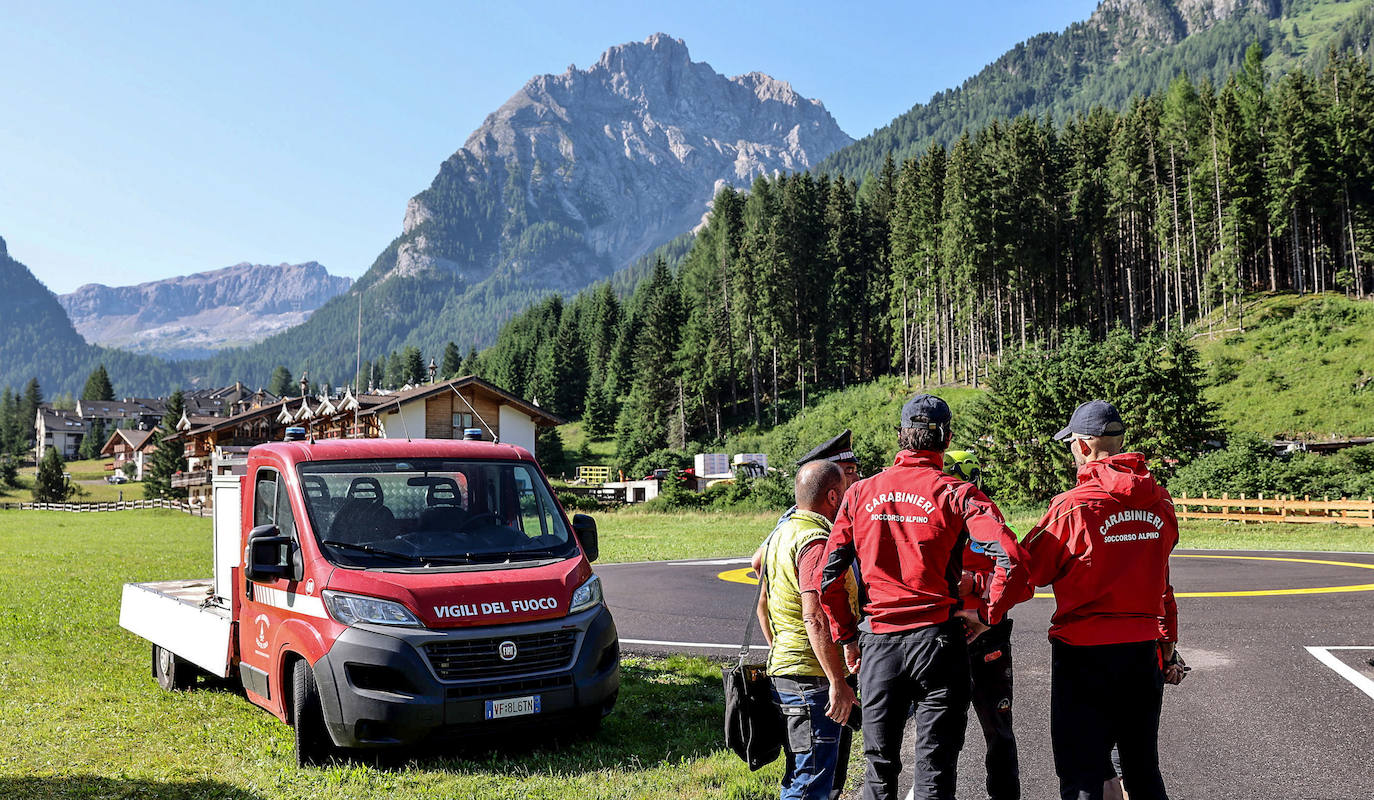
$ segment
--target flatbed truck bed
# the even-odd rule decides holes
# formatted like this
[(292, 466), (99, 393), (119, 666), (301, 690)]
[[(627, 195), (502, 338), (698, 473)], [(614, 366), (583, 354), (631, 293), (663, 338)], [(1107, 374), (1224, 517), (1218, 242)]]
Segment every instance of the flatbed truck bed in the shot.
[(124, 584), (120, 615), (120, 626), (218, 677), (227, 678), (231, 673), (230, 646), (233, 623), (231, 610), (213, 595), (213, 579), (207, 578)]

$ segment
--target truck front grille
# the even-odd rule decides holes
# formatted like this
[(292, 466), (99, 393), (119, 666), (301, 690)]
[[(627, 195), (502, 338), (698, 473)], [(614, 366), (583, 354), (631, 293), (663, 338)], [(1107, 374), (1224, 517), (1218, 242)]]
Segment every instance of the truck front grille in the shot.
[[(435, 642), (425, 645), (426, 655), (439, 678), (446, 681), (497, 678), (542, 672), (565, 667), (572, 661), (578, 632), (571, 630), (463, 640)], [(514, 658), (507, 660), (501, 657), (501, 646), (512, 642), (516, 651)]]

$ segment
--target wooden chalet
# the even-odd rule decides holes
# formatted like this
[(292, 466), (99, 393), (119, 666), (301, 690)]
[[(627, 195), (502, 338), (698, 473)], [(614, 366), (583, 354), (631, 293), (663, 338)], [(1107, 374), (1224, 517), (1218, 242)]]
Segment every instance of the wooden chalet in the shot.
[(322, 396), (289, 398), (224, 418), (183, 418), (176, 433), (166, 441), (181, 441), (188, 466), (187, 471), (173, 478), (173, 486), (186, 487), (193, 502), (209, 503), (211, 492), (211, 460), (216, 448), (243, 447), (284, 439), (287, 428), (304, 428), (307, 438), (401, 438), (462, 439), (466, 429), (478, 428), (484, 440), (515, 444), (534, 452), (537, 429), (562, 424), (564, 420), (480, 378), (471, 376), (406, 388), (394, 393), (353, 395), (351, 389), (336, 397)]

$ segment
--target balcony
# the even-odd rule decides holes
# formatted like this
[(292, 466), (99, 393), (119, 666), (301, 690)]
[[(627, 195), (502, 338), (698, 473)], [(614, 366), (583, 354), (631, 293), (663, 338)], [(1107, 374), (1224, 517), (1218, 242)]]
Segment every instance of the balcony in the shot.
[(212, 469), (201, 469), (179, 473), (172, 475), (170, 483), (173, 488), (184, 488), (205, 485), (211, 483), (212, 477)]

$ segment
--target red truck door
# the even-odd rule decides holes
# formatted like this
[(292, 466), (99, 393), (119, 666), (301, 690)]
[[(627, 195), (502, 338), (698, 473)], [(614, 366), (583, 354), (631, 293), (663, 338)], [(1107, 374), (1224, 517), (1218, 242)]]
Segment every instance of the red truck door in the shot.
[[(323, 617), (326, 613), (310, 579), (303, 585), (291, 577), (254, 581), (245, 576), (239, 630), (240, 675), (243, 685), (251, 700), (276, 712), (281, 708), (281, 680), (272, 680), (283, 641), (285, 623), (302, 615)], [(277, 525), (281, 536), (290, 538), (290, 545), (280, 548), (278, 564), (287, 566), (300, 559), (298, 525), (291, 507), (288, 488), (280, 471), (272, 467), (258, 467), (254, 472), (251, 487), (251, 529), (263, 525)]]

